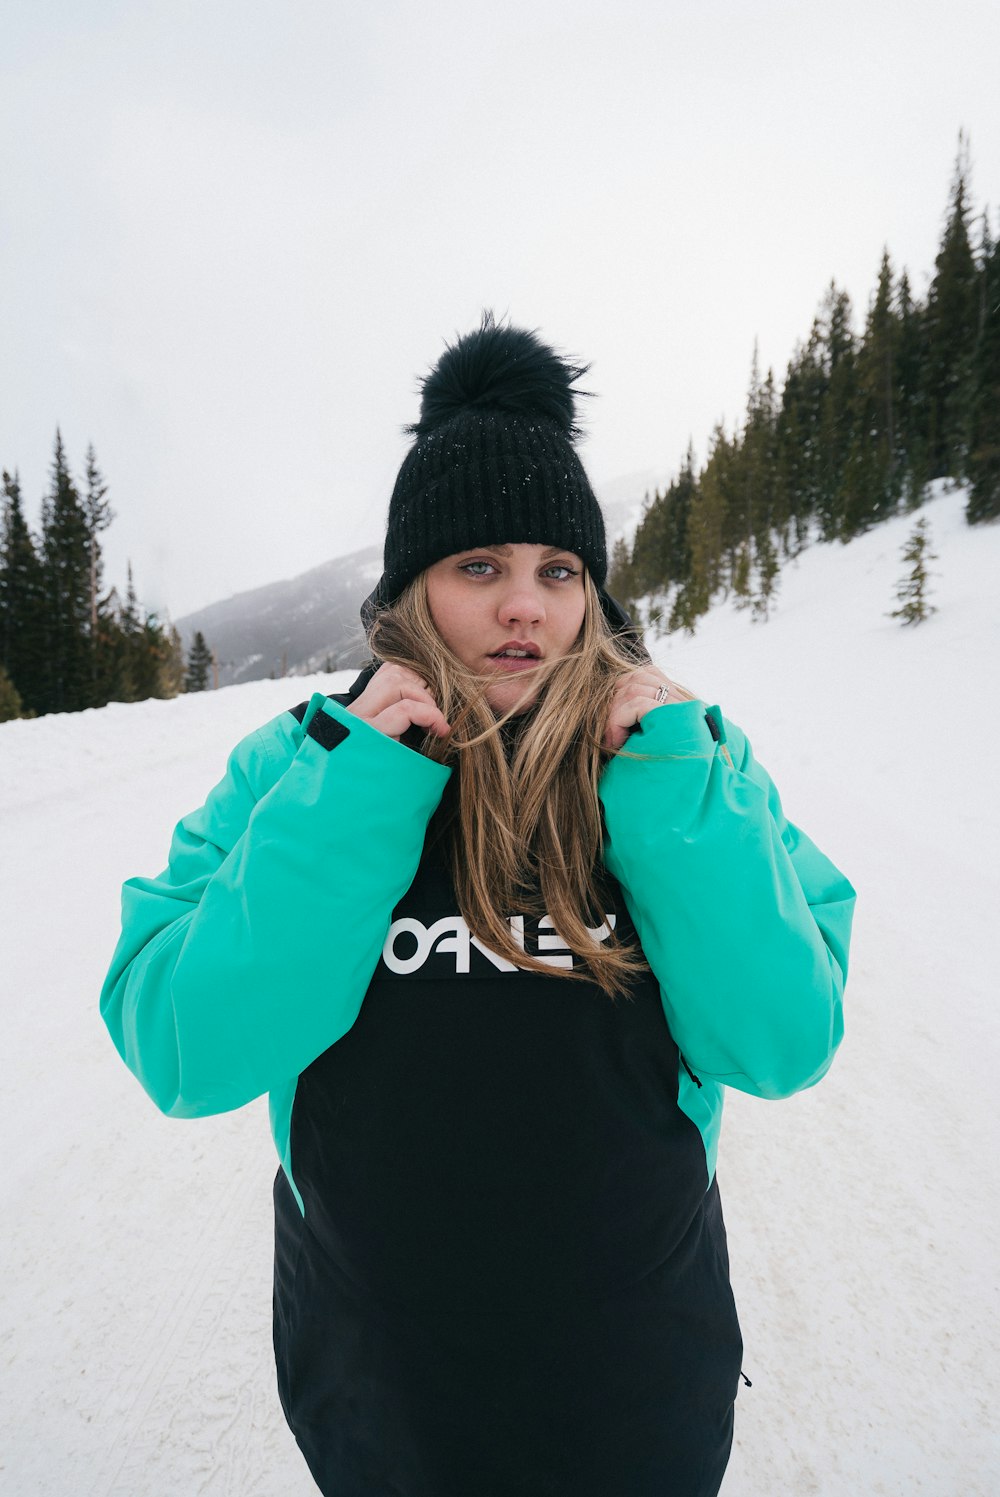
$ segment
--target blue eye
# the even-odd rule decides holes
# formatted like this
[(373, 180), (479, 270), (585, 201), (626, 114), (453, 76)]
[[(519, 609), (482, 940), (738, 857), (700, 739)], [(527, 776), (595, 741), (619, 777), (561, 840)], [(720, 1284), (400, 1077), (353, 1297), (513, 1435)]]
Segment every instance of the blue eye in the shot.
[(475, 560), (461, 564), (459, 569), (474, 577), (479, 577), (486, 576), (492, 568), (493, 564), (490, 562), (482, 560)]
[(545, 575), (549, 576), (554, 573), (562, 574), (553, 579), (558, 581), (562, 581), (577, 575), (577, 570), (565, 564), (554, 564), (545, 569)]

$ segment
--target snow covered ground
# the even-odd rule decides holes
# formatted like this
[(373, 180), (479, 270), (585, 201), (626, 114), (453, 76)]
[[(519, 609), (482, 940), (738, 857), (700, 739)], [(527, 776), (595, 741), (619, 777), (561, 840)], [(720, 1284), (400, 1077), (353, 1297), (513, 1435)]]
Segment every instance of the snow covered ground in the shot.
[[(781, 790), (786, 810), (850, 876), (859, 893), (845, 1044), (828, 1078), (815, 1090), (780, 1104), (731, 1095), (719, 1168), (752, 1389), (741, 1391), (726, 1497), (990, 1496), (1000, 1491), (997, 1126), (1000, 815), (993, 758), (1000, 735), (1000, 527), (966, 528), (960, 494), (941, 494), (926, 507), (936, 552), (935, 618), (913, 630), (887, 619), (911, 518), (900, 518), (849, 545), (815, 546), (783, 573), (777, 613), (763, 626), (723, 606), (689, 638), (656, 646), (664, 668), (743, 725)], [(256, 724), (340, 679), (322, 675), (0, 726), (0, 1042), (4, 1056), (2, 1198), (0, 1486), (11, 1497), (305, 1497), (315, 1490), (277, 1408), (270, 1348), (270, 1185), (274, 1164), (263, 1103), (219, 1119), (182, 1123), (161, 1118), (117, 1059), (97, 1014), (97, 995), (117, 934), (119, 885), (128, 876), (160, 870), (175, 819), (203, 799), (235, 741)]]

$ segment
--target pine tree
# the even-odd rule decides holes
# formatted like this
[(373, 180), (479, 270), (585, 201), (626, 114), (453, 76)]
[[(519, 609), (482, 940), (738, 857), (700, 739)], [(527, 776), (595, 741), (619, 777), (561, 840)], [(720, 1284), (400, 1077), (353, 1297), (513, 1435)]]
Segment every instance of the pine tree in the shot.
[(162, 626), (163, 646), (163, 657), (160, 674), (160, 691), (156, 694), (168, 698), (174, 697), (184, 690), (185, 666), (182, 642), (176, 627), (169, 620)]
[(631, 578), (634, 598), (661, 586), (668, 570), (667, 543), (668, 518), (667, 513), (667, 497), (655, 490), (652, 498), (647, 494), (644, 499), (642, 514), (634, 536), (629, 561), (629, 573)]
[(56, 433), (49, 490), (42, 503), (42, 561), (45, 581), (47, 634), (45, 666), (40, 711), (72, 711), (88, 705), (90, 683), (88, 633), (90, 610), (90, 546), (85, 512), (69, 471), (60, 432)]
[(766, 621), (769, 616), (770, 607), (777, 592), (780, 565), (772, 533), (766, 527), (755, 539), (755, 556), (757, 575), (757, 589), (753, 596), (752, 609), (752, 618), (756, 621)]
[(101, 645), (107, 637), (99, 616), (100, 591), (102, 582), (103, 565), (99, 536), (112, 522), (114, 514), (106, 498), (107, 485), (98, 467), (94, 447), (89, 444), (85, 456), (86, 491), (82, 499), (88, 539), (89, 572), (88, 587), (89, 614), (87, 636), (90, 661), (90, 705), (97, 706), (105, 704), (109, 698), (107, 689), (111, 663), (105, 650), (103, 659)]
[(745, 540), (737, 549), (732, 559), (731, 576), (731, 587), (733, 595), (734, 605), (738, 610), (750, 606), (752, 599), (752, 559), (750, 542)]
[(788, 517), (784, 546), (788, 556), (796, 556), (808, 541), (811, 518), (818, 512), (821, 481), (820, 427), (822, 403), (827, 381), (823, 364), (821, 327), (815, 318), (808, 341), (796, 349), (789, 363), (776, 422), (775, 440), (776, 458), (776, 484), (782, 496), (782, 510)]
[(928, 478), (928, 458), (929, 426), (923, 368), (925, 344), (924, 311), (913, 299), (906, 270), (901, 274), (896, 293), (896, 310), (898, 341), (896, 362), (897, 398), (897, 426), (901, 464), (901, 496), (906, 508), (912, 510), (921, 505)]
[(3, 525), (0, 534), (0, 663), (18, 691), (26, 711), (39, 710), (45, 669), (46, 639), (46, 613), (43, 569), (24, 515), (18, 476), (3, 470)]
[[(677, 589), (673, 597), (667, 621), (667, 632), (671, 633), (683, 630), (692, 635), (696, 632), (697, 621), (703, 612), (700, 599), (696, 595), (690, 579), (686, 579)], [(650, 623), (658, 623), (662, 613), (658, 608), (651, 617)]]
[(935, 263), (936, 271), (929, 290), (925, 318), (924, 386), (927, 404), (929, 478), (964, 475), (968, 445), (968, 420), (973, 355), (975, 346), (978, 305), (977, 272), (969, 234), (970, 206), (968, 144), (961, 132), (944, 233)]
[(4, 668), (0, 665), (0, 723), (14, 720), (22, 715), (23, 705), (21, 698), (14, 684)]
[[(776, 512), (776, 495), (780, 494), (780, 447), (778, 435), (778, 408), (772, 371), (762, 380), (759, 374), (757, 349), (755, 344), (742, 443), (732, 456), (732, 468), (739, 497), (737, 503), (742, 513), (740, 541), (731, 558), (731, 577), (737, 607), (744, 607), (752, 598), (754, 618), (766, 618), (770, 602), (775, 592), (779, 567), (774, 531), (784, 531), (789, 522), (789, 512)], [(754, 560), (756, 564), (758, 592), (754, 593), (753, 580)]]
[(684, 618), (697, 616), (707, 611), (716, 592), (727, 583), (723, 561), (724, 542), (731, 511), (736, 502), (736, 482), (734, 476), (734, 444), (727, 439), (723, 425), (719, 422), (712, 433), (708, 460), (698, 479), (689, 514), (688, 531), (691, 557), (688, 595), (681, 606)]
[(139, 615), (139, 607), (134, 585), (133, 571), (130, 559), (127, 563), (127, 583), (125, 604), (117, 603), (114, 682), (112, 700), (131, 702), (141, 699), (139, 683), (142, 622)]
[(821, 306), (822, 352), (826, 383), (821, 402), (818, 438), (818, 479), (817, 512), (824, 541), (832, 539), (841, 534), (847, 462), (852, 445), (856, 415), (856, 376), (855, 345), (850, 297), (832, 281)]
[(666, 582), (682, 582), (690, 576), (691, 560), (691, 544), (689, 530), (691, 507), (696, 495), (698, 482), (695, 469), (695, 456), (693, 444), (690, 440), (676, 477), (669, 486), (667, 493), (668, 526), (667, 530), (668, 548), (667, 554), (668, 568)]
[(169, 659), (169, 641), (165, 631), (155, 614), (148, 614), (142, 623), (138, 635), (135, 659), (135, 680), (136, 699), (162, 698), (170, 694), (166, 689), (165, 674)]
[(897, 507), (902, 488), (903, 465), (897, 429), (896, 363), (899, 328), (895, 310), (891, 261), (885, 249), (856, 362), (856, 405), (852, 443), (847, 456), (844, 479), (844, 496), (840, 534), (845, 541), (890, 516)]
[(212, 664), (212, 653), (207, 644), (201, 631), (196, 631), (189, 652), (184, 688), (186, 693), (207, 690), (209, 682), (209, 674)]
[(901, 606), (886, 616), (901, 619), (904, 625), (919, 623), (938, 610), (927, 602), (928, 573), (926, 563), (939, 558), (928, 549), (930, 541), (927, 517), (923, 515), (917, 521), (902, 554), (902, 559), (911, 569), (898, 585), (896, 596)]
[(980, 309), (973, 365), (973, 380), (970, 416), (970, 441), (967, 468), (971, 489), (966, 509), (966, 518), (971, 525), (1000, 516), (1000, 240), (993, 240), (990, 232), (988, 215), (984, 214), (980, 256)]
[(689, 447), (679, 473), (661, 496), (657, 491), (645, 509), (634, 539), (631, 557), (634, 584), (639, 594), (661, 590), (686, 578), (690, 567), (688, 521), (691, 499), (696, 482), (693, 470), (693, 450)]
[[(619, 600), (628, 612), (632, 611), (640, 594), (635, 585), (630, 549), (624, 537), (619, 536), (613, 544), (609, 567), (607, 587), (612, 596)], [(326, 668), (329, 672), (335, 668), (331, 662), (332, 657), (328, 656)]]
[(742, 493), (743, 529), (746, 536), (751, 537), (762, 527), (771, 527), (776, 474), (776, 407), (773, 376), (771, 370), (762, 381), (759, 375), (757, 346), (755, 342), (742, 443), (735, 464)]

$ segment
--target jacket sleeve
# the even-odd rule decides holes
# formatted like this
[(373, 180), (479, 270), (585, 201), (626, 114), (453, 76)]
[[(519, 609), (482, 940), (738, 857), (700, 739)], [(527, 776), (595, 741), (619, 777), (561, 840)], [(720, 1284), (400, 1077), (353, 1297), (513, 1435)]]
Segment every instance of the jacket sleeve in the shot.
[(175, 830), (166, 871), (157, 878), (132, 878), (122, 889), (122, 933), (101, 995), (101, 1012), (119, 1053), (161, 1110), (175, 1116), (197, 1116), (234, 1109), (296, 1076), (350, 1028), (357, 1016), (395, 907), (415, 875), (429, 821), (451, 772), (378, 732), (318, 693), (310, 703), (301, 729), (286, 729), (275, 772), (275, 729), (250, 735), (233, 752), (224, 778), (199, 810), (184, 818)]
[[(694, 1073), (766, 1098), (782, 1097), (813, 1084), (827, 1071), (843, 1033), (842, 1004), (855, 890), (805, 834), (784, 817), (778, 793), (741, 731), (699, 700), (654, 708), (603, 773), (600, 791), (606, 823), (605, 861), (621, 884), (647, 958), (660, 983), (666, 1017), (681, 1052)], [(732, 763), (720, 751), (727, 740)], [(720, 742), (708, 726), (709, 713)]]

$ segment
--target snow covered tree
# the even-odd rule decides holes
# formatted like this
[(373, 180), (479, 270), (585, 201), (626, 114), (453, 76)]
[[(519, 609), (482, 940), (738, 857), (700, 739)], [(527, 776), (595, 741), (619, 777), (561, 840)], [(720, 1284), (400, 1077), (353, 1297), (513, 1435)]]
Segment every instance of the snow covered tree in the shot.
[(939, 558), (928, 549), (930, 542), (928, 522), (925, 514), (916, 523), (903, 552), (902, 559), (911, 569), (898, 585), (896, 597), (901, 606), (886, 616), (900, 619), (904, 625), (919, 623), (938, 610), (927, 602), (928, 573), (926, 563)]
[(210, 671), (212, 664), (212, 654), (201, 631), (196, 631), (189, 652), (184, 687), (185, 692), (203, 691), (208, 688)]

